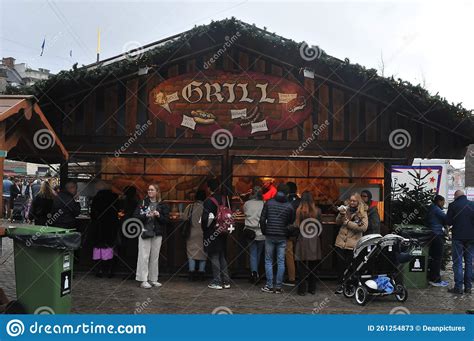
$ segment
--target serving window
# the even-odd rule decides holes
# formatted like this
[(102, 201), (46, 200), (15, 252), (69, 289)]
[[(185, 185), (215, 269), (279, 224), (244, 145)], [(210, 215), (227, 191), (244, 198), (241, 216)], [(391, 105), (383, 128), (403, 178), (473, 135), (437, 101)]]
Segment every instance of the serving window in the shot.
[(311, 191), (317, 204), (323, 208), (323, 212), (328, 211), (335, 205), (346, 199), (353, 192), (368, 188), (373, 194), (373, 199), (378, 202), (378, 207), (381, 218), (383, 221), (383, 204), (384, 170), (383, 163), (376, 161), (339, 161), (311, 160), (247, 159), (236, 156), (233, 161), (233, 188), (238, 193), (247, 193), (254, 186), (272, 182), (276, 185), (282, 182), (291, 181), (297, 183), (299, 195), (306, 190)]
[(121, 191), (127, 186), (135, 186), (139, 192), (141, 196), (145, 195), (148, 184), (155, 182), (159, 184), (163, 200), (175, 200), (184, 201), (193, 200), (195, 192), (199, 189), (204, 188), (208, 177), (221, 177), (221, 162), (220, 158), (205, 158), (196, 156), (194, 157), (150, 157), (146, 158), (112, 157), (105, 157), (101, 159), (101, 178), (105, 180), (109, 180), (117, 191)]

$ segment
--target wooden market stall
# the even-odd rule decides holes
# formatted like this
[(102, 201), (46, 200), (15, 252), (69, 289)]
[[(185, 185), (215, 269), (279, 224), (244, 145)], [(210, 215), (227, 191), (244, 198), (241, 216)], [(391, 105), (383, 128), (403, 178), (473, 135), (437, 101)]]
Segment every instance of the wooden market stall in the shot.
[[(174, 273), (185, 265), (184, 242), (175, 230), (185, 204), (193, 200), (195, 191), (204, 187), (208, 177), (219, 177), (234, 197), (234, 209), (240, 208), (239, 198), (257, 183), (296, 181), (300, 191), (311, 190), (324, 213), (323, 255), (329, 255), (338, 229), (334, 222), (334, 205), (353, 191), (368, 187), (374, 192), (386, 229), (390, 228), (390, 168), (392, 164), (410, 164), (414, 157), (439, 158), (463, 158), (467, 145), (474, 142), (472, 114), (460, 106), (454, 106), (410, 83), (378, 76), (374, 70), (329, 56), (318, 48), (301, 44), (234, 19), (228, 19), (199, 27), (94, 64), (60, 73), (52, 79), (37, 85), (35, 91), (45, 95), (42, 107), (47, 109), (47, 117), (71, 154), (70, 160), (62, 165), (62, 177), (101, 178), (111, 181), (117, 191), (134, 184), (144, 195), (146, 183), (159, 181), (165, 199), (170, 201), (174, 221), (168, 232), (162, 253), (162, 268)], [(234, 274), (246, 273), (247, 264), (238, 231), (230, 242), (230, 265)], [(320, 268), (323, 274), (332, 274), (334, 260), (329, 256)], [(77, 165), (87, 163), (87, 171)]]
[[(5, 158), (29, 162), (33, 162), (45, 164), (52, 163), (60, 163), (69, 158), (69, 154), (46, 118), (38, 103), (38, 99), (31, 95), (0, 95), (0, 178), (3, 179), (4, 163)], [(0, 186), (0, 207), (3, 207), (3, 187)]]

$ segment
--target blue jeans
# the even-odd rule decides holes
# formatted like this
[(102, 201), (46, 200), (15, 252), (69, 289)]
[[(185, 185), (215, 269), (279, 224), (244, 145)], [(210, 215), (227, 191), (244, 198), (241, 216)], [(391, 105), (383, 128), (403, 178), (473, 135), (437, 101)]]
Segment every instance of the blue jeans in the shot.
[(191, 258), (188, 259), (189, 271), (195, 271), (197, 262), (199, 269), (198, 271), (201, 272), (205, 272), (206, 262), (206, 260), (195, 260)]
[(258, 275), (258, 266), (260, 262), (261, 256), (264, 249), (265, 244), (265, 240), (254, 240), (249, 244), (250, 260), (250, 268), (251, 272), (257, 272)]
[(281, 288), (282, 286), (283, 278), (285, 270), (285, 260), (286, 240), (279, 240), (265, 239), (265, 269), (267, 281), (267, 287), (273, 288), (273, 262), (275, 251), (276, 250), (277, 265), (277, 269), (276, 282), (275, 288)]
[[(464, 289), (472, 289), (472, 263), (474, 252), (474, 245), (473, 241), (453, 240), (452, 243), (452, 250), (453, 268), (455, 284), (455, 288), (462, 290), (464, 283)], [(463, 258), (465, 267), (463, 274)]]

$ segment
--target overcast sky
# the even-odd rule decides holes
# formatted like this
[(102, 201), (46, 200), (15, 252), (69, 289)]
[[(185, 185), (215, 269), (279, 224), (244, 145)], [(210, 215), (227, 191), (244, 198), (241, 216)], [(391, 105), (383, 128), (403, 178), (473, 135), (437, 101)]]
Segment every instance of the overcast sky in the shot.
[[(383, 58), (385, 76), (394, 75), (414, 83), (422, 83), (433, 94), (437, 92), (452, 102), (463, 102), (466, 108), (474, 108), (473, 84), (474, 74), (473, 58), (474, 6), (472, 1), (392, 1), (372, 1), (366, 2), (344, 1), (323, 2), (227, 1), (212, 2), (196, 1), (92, 1), (42, 0), (34, 1), (0, 0), (1, 8), (0, 52), (3, 57), (14, 56), (18, 63), (25, 62), (34, 68), (42, 67), (57, 72), (63, 69), (68, 69), (77, 61), (79, 65), (94, 62), (96, 57), (97, 27), (101, 28), (101, 59), (122, 53), (124, 47), (149, 43), (183, 31), (198, 25), (232, 16), (299, 42), (303, 41), (319, 46), (329, 54), (341, 59), (347, 58), (362, 65), (380, 70)], [(41, 44), (46, 36), (45, 54), (40, 58)], [(71, 49), (74, 56), (68, 56)]]

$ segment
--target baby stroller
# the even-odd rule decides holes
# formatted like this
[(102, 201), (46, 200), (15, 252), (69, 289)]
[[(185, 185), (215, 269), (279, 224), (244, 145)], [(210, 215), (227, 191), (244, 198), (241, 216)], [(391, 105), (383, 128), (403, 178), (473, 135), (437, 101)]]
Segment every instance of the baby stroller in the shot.
[(24, 213), (27, 207), (28, 202), (28, 198), (26, 196), (20, 195), (14, 199), (11, 219), (12, 221), (16, 221), (23, 222), (25, 218)]
[(399, 302), (403, 302), (407, 300), (408, 294), (406, 287), (399, 281), (398, 277), (399, 271), (398, 267), (400, 263), (409, 260), (403, 252), (403, 249), (417, 244), (416, 240), (406, 239), (398, 235), (390, 234), (383, 237), (377, 234), (373, 234), (362, 237), (359, 241), (354, 249), (354, 255), (352, 261), (344, 273), (342, 286), (344, 295), (349, 298), (355, 297), (356, 303), (360, 305), (365, 305), (371, 296), (383, 296), (394, 295)]

